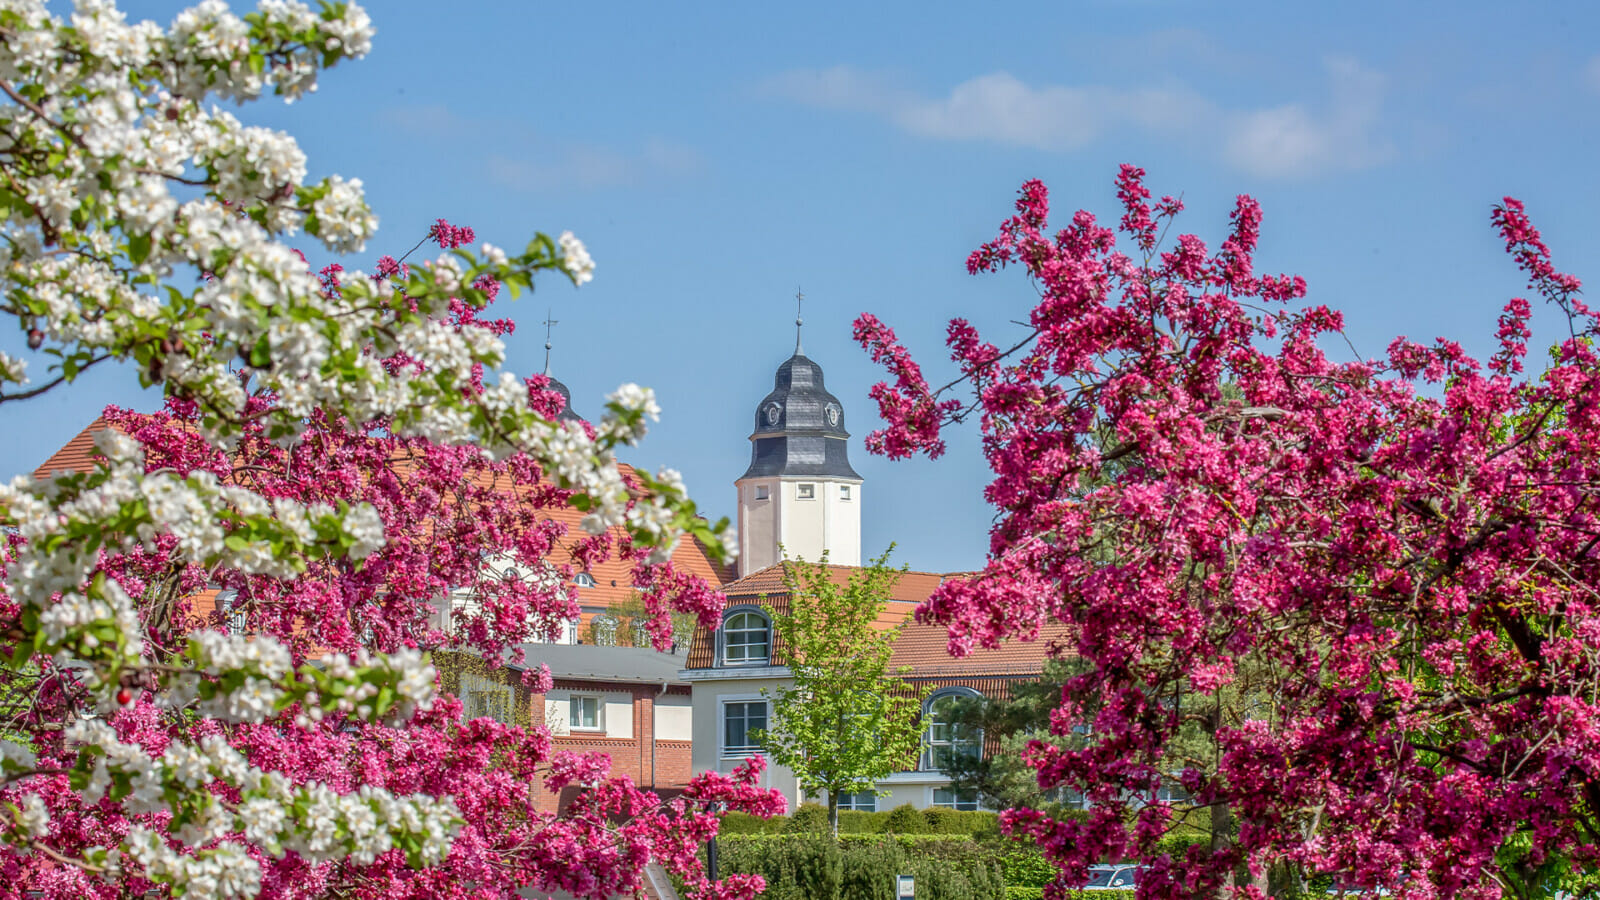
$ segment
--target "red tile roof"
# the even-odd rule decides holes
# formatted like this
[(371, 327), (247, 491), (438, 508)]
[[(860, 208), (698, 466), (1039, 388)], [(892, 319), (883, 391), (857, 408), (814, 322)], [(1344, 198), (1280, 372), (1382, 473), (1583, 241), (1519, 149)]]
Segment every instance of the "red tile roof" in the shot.
[[(971, 573), (906, 572), (894, 586), (873, 627), (885, 631), (901, 625), (889, 666), (907, 669), (906, 677), (914, 681), (933, 680), (1037, 677), (1047, 657), (1070, 651), (1068, 628), (1058, 625), (1044, 630), (1034, 642), (1010, 641), (995, 649), (978, 649), (959, 659), (949, 655), (947, 629), (942, 625), (918, 625), (913, 618), (915, 609), (946, 579), (969, 577)], [(722, 586), (730, 606), (742, 603), (757, 603), (780, 615), (787, 611), (790, 593), (784, 579), (784, 564), (773, 565)], [(715, 667), (715, 642), (713, 633), (699, 628), (685, 666), (690, 669)], [(829, 581), (843, 586), (859, 567), (829, 566)], [(772, 658), (781, 665), (785, 648), (775, 639)]]
[(59, 472), (83, 472), (94, 468), (95, 460), (101, 458), (95, 447), (95, 433), (111, 427), (103, 418), (97, 417), (92, 423), (53, 454), (32, 473), (35, 478), (46, 478)]
[[(76, 472), (90, 470), (99, 456), (94, 443), (94, 433), (112, 427), (102, 418), (96, 418), (93, 422), (34, 470), (33, 476), (40, 479), (62, 471)], [(614, 557), (607, 562), (595, 565), (589, 572), (596, 582), (595, 588), (578, 588), (579, 602), (586, 607), (609, 607), (633, 594), (631, 564), (619, 561)], [(714, 563), (698, 541), (687, 540), (680, 543), (672, 558), (676, 568), (704, 579), (714, 587), (732, 579), (731, 567)], [(585, 514), (568, 506), (540, 510), (546, 518), (561, 522), (568, 527), (568, 534), (582, 535), (579, 523)], [(633, 468), (625, 464), (618, 464), (625, 478), (631, 475)], [(489, 483), (493, 476), (487, 474), (479, 478), (480, 483)], [(560, 556), (554, 562), (570, 563), (570, 556)], [(407, 465), (405, 460), (396, 460), (402, 469)], [(623, 531), (617, 528), (613, 537), (620, 537)]]

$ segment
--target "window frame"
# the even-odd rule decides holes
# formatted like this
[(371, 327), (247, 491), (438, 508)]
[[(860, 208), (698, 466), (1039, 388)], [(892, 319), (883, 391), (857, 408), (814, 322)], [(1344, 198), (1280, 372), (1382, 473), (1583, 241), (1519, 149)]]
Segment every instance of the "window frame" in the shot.
[(221, 588), (214, 598), (215, 607), (224, 617), (223, 626), (227, 633), (234, 636), (240, 636), (248, 634), (248, 617), (239, 598), (239, 592), (235, 589)]
[[(949, 809), (960, 811), (974, 811), (982, 809), (982, 802), (981, 797), (976, 789), (968, 789), (964, 792), (948, 785), (930, 788), (929, 808), (936, 808)], [(942, 791), (950, 796), (949, 802), (940, 802), (939, 796)], [(961, 798), (970, 794), (971, 800), (965, 800)]]
[(752, 502), (763, 502), (770, 500), (770, 491), (768, 486), (764, 485), (758, 485), (753, 487), (752, 494)]
[(983, 695), (974, 689), (963, 686), (952, 686), (935, 690), (924, 703), (922, 712), (923, 722), (921, 752), (919, 756), (919, 772), (943, 772), (944, 770), (935, 764), (936, 748), (950, 748), (950, 752), (955, 752), (954, 748), (970, 744), (974, 755), (980, 758), (983, 752), (984, 734), (981, 728), (976, 729), (975, 737), (965, 740), (949, 739), (935, 742), (932, 731), (939, 724), (934, 718), (934, 708), (939, 701), (951, 698), (979, 698)]
[(850, 502), (853, 500), (852, 493), (852, 485), (844, 484), (840, 486), (840, 498), (841, 502)]
[[(718, 758), (744, 758), (763, 754), (763, 749), (748, 738), (751, 731), (749, 709), (753, 704), (763, 708), (760, 730), (766, 730), (771, 719), (771, 704), (769, 698), (756, 694), (738, 694), (719, 697), (717, 726)], [(730, 745), (728, 730), (730, 707), (736, 705), (743, 707), (744, 731), (747, 744)]]
[[(759, 607), (744, 605), (725, 610), (722, 626), (718, 631), (719, 664), (724, 667), (767, 666), (771, 664), (773, 644), (773, 626), (771, 616)], [(731, 647), (754, 647), (755, 642), (742, 640), (737, 644), (730, 643), (729, 638), (736, 631), (741, 634), (763, 631), (765, 635), (763, 645), (766, 651), (758, 658), (744, 656), (736, 660), (730, 656)], [(733, 619), (744, 616), (754, 616), (762, 622), (762, 628), (740, 627), (736, 629), (732, 626)]]
[[(604, 695), (594, 693), (576, 692), (568, 696), (568, 727), (570, 733), (605, 733), (605, 713), (606, 705)], [(581, 719), (580, 709), (583, 701), (593, 701), (595, 706), (594, 717), (594, 725), (580, 725), (576, 720)]]
[(816, 483), (798, 483), (796, 486), (796, 500), (816, 500)]
[[(842, 811), (877, 812), (877, 801), (878, 797), (876, 791), (870, 790), (860, 792), (840, 793), (838, 809)], [(866, 797), (865, 805), (862, 805), (861, 797)]]

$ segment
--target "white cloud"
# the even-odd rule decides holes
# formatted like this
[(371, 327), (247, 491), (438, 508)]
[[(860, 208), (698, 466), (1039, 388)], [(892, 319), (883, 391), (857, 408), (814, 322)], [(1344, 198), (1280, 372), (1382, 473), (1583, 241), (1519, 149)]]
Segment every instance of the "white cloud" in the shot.
[(1329, 100), (1322, 109), (1314, 111), (1298, 103), (1238, 115), (1227, 140), (1225, 156), (1240, 168), (1264, 176), (1285, 177), (1301, 176), (1330, 171), (1363, 169), (1382, 163), (1394, 154), (1393, 145), (1377, 133), (1385, 88), (1383, 76), (1359, 66), (1354, 60), (1339, 58), (1326, 61), (1331, 90)]
[(1314, 107), (1299, 102), (1261, 110), (1228, 110), (1182, 85), (1130, 89), (1097, 85), (1030, 85), (1006, 72), (989, 73), (958, 84), (944, 97), (927, 97), (899, 87), (883, 75), (846, 67), (788, 72), (763, 85), (766, 94), (820, 108), (873, 114), (914, 135), (941, 140), (983, 141), (1047, 151), (1071, 151), (1130, 130), (1200, 141), (1237, 168), (1266, 177), (1293, 177), (1375, 166), (1392, 156), (1392, 147), (1379, 133), (1385, 79), (1350, 59), (1331, 59), (1326, 64), (1329, 86), (1327, 102)]
[(893, 86), (884, 76), (844, 66), (786, 73), (766, 83), (764, 92), (815, 107), (879, 114), (911, 134), (938, 139), (988, 141), (1045, 150), (1068, 150), (1084, 146), (1119, 125), (1134, 124), (1151, 128), (1178, 128), (1193, 118), (1200, 99), (1183, 90), (1167, 89), (1123, 90), (1096, 86), (1084, 87), (1056, 86), (1032, 87), (1004, 71), (985, 75), (958, 84), (946, 97), (930, 99)]

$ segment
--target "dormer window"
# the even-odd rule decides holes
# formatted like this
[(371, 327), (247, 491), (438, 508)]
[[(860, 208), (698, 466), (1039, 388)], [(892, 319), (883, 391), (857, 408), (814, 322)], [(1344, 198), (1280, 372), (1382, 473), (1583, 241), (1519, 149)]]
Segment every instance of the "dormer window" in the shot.
[(751, 610), (733, 612), (725, 619), (723, 629), (723, 665), (764, 665), (770, 661), (771, 639), (771, 623), (763, 613)]
[(591, 574), (583, 572), (574, 576), (573, 583), (580, 588), (591, 588), (595, 587), (597, 583)]

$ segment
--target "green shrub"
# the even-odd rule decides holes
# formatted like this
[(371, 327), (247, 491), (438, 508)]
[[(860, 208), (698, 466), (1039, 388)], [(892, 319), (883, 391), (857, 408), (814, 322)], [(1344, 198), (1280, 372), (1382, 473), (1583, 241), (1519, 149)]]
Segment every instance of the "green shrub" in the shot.
[[(1133, 900), (1133, 890), (1075, 890), (1066, 895), (1076, 900)], [(1020, 884), (1005, 884), (1005, 900), (1040, 900), (1045, 894), (1043, 887), (1025, 887)]]
[(765, 819), (742, 812), (733, 811), (725, 814), (722, 819), (718, 834), (725, 835), (738, 835), (770, 833), (782, 827), (788, 820), (784, 817), (776, 817)]
[(909, 804), (905, 804), (890, 811), (885, 819), (883, 829), (884, 833), (903, 834), (921, 834), (928, 833), (929, 829), (926, 818), (919, 811)]
[(762, 900), (893, 900), (894, 875), (909, 874), (916, 879), (918, 900), (1004, 900), (1003, 877), (991, 850), (966, 838), (928, 835), (855, 835), (836, 843), (822, 835), (786, 834), (778, 835), (749, 835), (719, 839), (722, 873), (761, 874), (769, 883)]
[(825, 806), (813, 803), (804, 803), (791, 814), (781, 828), (782, 833), (826, 833), (829, 829), (828, 812)]
[(878, 834), (883, 832), (884, 822), (888, 816), (888, 812), (870, 812), (850, 810), (842, 810), (840, 814), (840, 832), (852, 834)]
[(997, 813), (986, 811), (963, 811), (945, 808), (931, 807), (921, 811), (930, 833), (971, 835), (976, 838), (997, 838), (1000, 834)]
[(1059, 871), (1044, 856), (1036, 846), (1028, 845), (1015, 845), (1000, 857), (1000, 863), (1007, 887), (1023, 887), (1039, 889), (1054, 879)]

